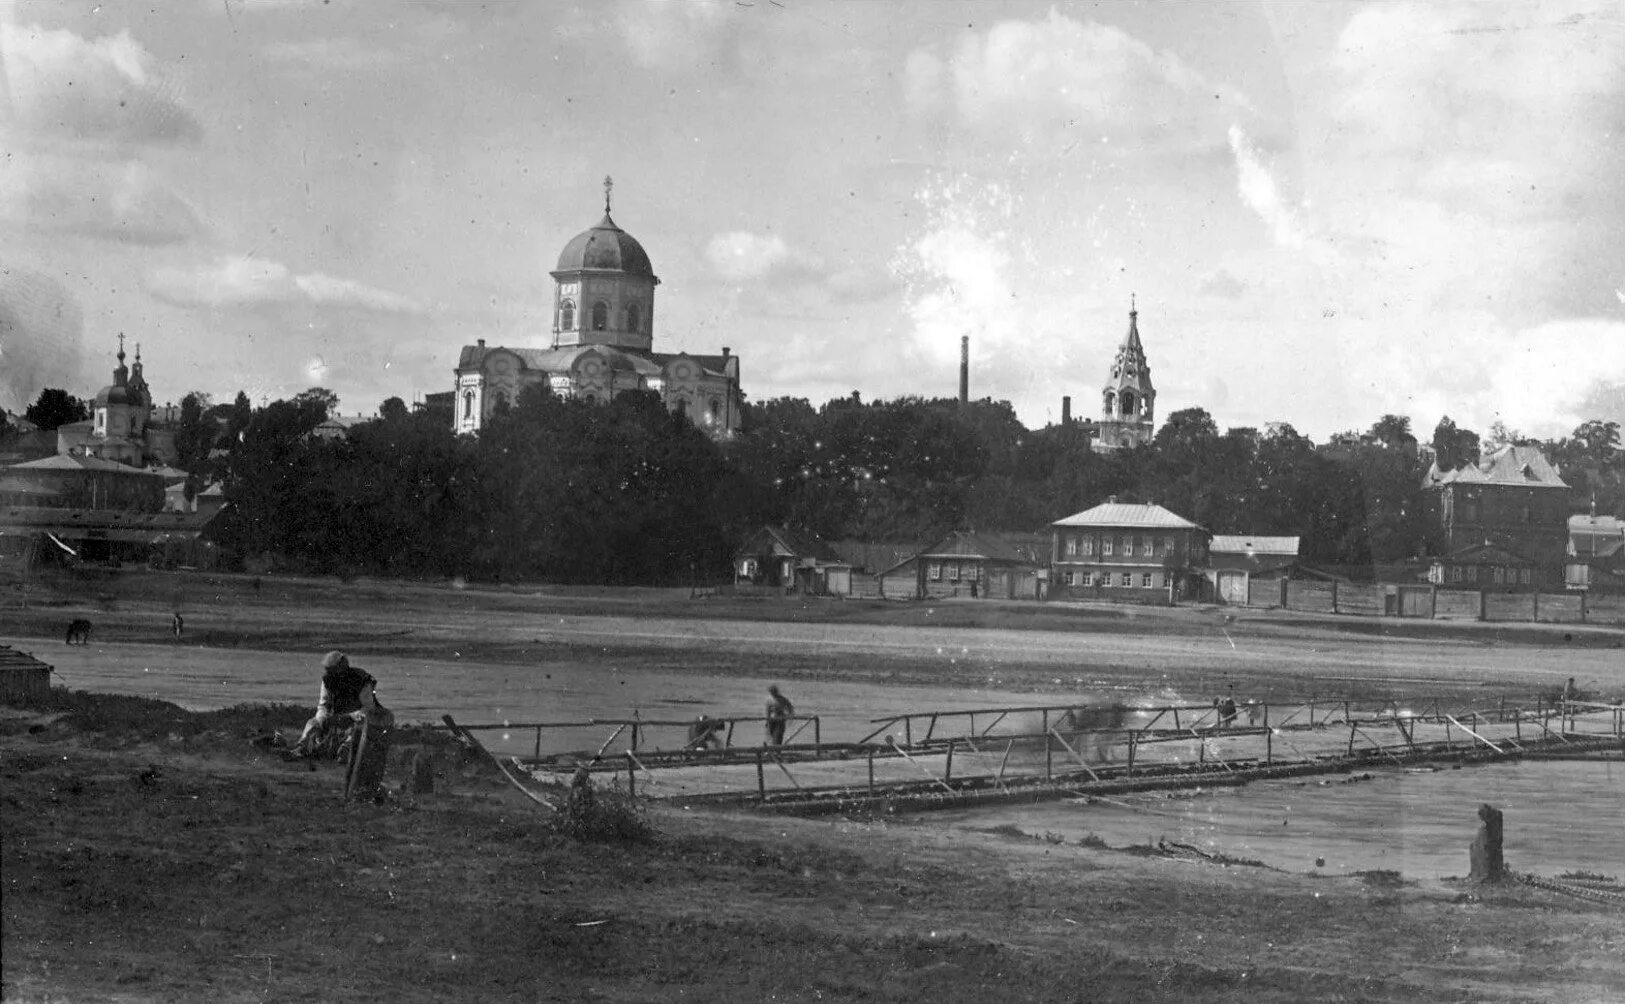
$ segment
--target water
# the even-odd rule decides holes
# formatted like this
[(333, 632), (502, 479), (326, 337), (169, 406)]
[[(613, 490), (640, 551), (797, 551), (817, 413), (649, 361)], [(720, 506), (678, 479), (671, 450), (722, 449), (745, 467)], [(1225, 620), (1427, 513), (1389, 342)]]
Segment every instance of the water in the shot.
[(1625, 763), (1614, 761), (1527, 761), (1420, 772), (1395, 769), (1369, 772), (1370, 780), (1347, 781), (1348, 775), (1258, 782), (1241, 787), (1188, 792), (1121, 795), (1086, 804), (1080, 800), (981, 810), (956, 810), (929, 815), (928, 823), (980, 829), (1008, 823), (1034, 835), (1057, 834), (1069, 842), (1092, 834), (1115, 846), (1172, 841), (1290, 871), (1342, 874), (1379, 869), (1397, 871), (1407, 878), (1441, 878), (1468, 874), (1468, 847), (1478, 829), (1477, 807), (1484, 802), (1504, 811), (1504, 852), (1509, 869), (1548, 876), (1579, 870), (1625, 878)]

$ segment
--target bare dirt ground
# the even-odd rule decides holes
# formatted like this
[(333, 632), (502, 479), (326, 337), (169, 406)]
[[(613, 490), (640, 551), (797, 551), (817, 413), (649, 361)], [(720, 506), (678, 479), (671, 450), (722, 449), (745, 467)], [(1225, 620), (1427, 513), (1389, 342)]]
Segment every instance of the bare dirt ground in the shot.
[[(5, 1001), (653, 1001), (676, 1000), (1072, 1001), (1614, 1001), (1625, 999), (1625, 910), (1522, 886), (1483, 887), (1381, 874), (1318, 879), (1004, 829), (947, 829), (902, 817), (814, 821), (650, 808), (651, 841), (583, 844), (558, 831), (549, 815), (454, 749), (433, 747), (441, 778), (435, 794), (345, 805), (338, 766), (287, 763), (262, 743), (269, 730), (296, 728), (309, 709), (275, 705), (197, 714), (132, 698), (107, 698), (55, 712), (40, 708), (0, 719), (0, 877)], [(36, 586), (29, 607), (0, 606), (0, 635), (52, 638), (66, 618), (85, 611), (120, 641), (161, 641), (171, 607), (184, 602), (193, 644), (279, 648), (300, 656), (338, 645), (531, 660), (539, 646), (581, 658), (637, 659), (672, 669), (761, 675), (762, 618), (801, 628), (829, 624), (786, 604), (756, 619), (706, 612), (705, 621), (738, 620), (743, 641), (660, 646), (656, 637), (547, 639), (540, 618), (613, 616), (617, 626), (685, 618), (686, 600), (657, 596), (561, 596), (406, 587), (189, 579), (179, 576), (44, 597)], [(1364, 679), (1387, 694), (1479, 685), (1461, 656), (1478, 652), (1497, 683), (1544, 687), (1557, 675), (1617, 674), (1617, 632), (1465, 631), (1402, 639), (1263, 623), (1236, 640), (1280, 657), (1246, 664), (1260, 686), (1302, 687), (1298, 654), (1326, 647), (1307, 672)], [(996, 661), (1007, 630), (1068, 631), (1181, 643), (1206, 660), (1216, 621), (1202, 612), (1013, 611), (943, 607), (958, 629), (992, 632), (982, 661), (865, 644), (859, 660), (809, 641), (774, 665), (775, 676), (881, 676), (897, 684), (1001, 674), (1009, 689), (1045, 690), (1061, 679), (1045, 645)], [(1167, 674), (1195, 690), (1217, 675), (1172, 650), (1149, 663), (1106, 654), (1085, 675)], [(925, 610), (858, 609), (829, 617), (855, 627), (917, 626)]]

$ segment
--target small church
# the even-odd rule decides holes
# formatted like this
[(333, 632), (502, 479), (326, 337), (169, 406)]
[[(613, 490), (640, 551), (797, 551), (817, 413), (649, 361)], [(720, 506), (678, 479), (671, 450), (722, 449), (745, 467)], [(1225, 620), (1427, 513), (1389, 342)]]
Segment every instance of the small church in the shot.
[(124, 336), (120, 334), (112, 383), (99, 391), (94, 399), (92, 420), (65, 424), (57, 429), (59, 455), (93, 457), (135, 467), (166, 465), (175, 462), (174, 432), (167, 422), (153, 422), (154, 401), (144, 376), (139, 344), (131, 367), (125, 366)]
[(1098, 453), (1143, 446), (1151, 442), (1155, 431), (1154, 414), (1155, 393), (1137, 325), (1138, 308), (1131, 299), (1128, 330), (1116, 353), (1103, 394), (1102, 418), (1094, 424), (1098, 432), (1091, 446)]
[(455, 372), (454, 430), (459, 433), (477, 433), (498, 407), (514, 404), (524, 388), (543, 383), (557, 396), (604, 404), (627, 391), (652, 391), (675, 413), (686, 415), (695, 425), (717, 438), (729, 438), (741, 428), (740, 361), (724, 346), (718, 355), (655, 351), (655, 290), (660, 281), (643, 246), (612, 220), (610, 196), (614, 182), (605, 177), (604, 218), (566, 243), (551, 274), (554, 288), (550, 335), (536, 338), (547, 346), (489, 347), (484, 339), (462, 348)]

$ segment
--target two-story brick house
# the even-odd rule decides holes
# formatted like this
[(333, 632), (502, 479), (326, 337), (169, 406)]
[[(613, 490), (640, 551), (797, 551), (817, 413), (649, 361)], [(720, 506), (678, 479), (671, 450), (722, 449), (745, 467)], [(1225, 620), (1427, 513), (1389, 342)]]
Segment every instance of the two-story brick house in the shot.
[(1051, 524), (1052, 549), (1049, 595), (1053, 598), (1100, 598), (1165, 604), (1196, 594), (1207, 552), (1208, 533), (1201, 527), (1154, 503), (1121, 503), (1113, 495), (1106, 502)]

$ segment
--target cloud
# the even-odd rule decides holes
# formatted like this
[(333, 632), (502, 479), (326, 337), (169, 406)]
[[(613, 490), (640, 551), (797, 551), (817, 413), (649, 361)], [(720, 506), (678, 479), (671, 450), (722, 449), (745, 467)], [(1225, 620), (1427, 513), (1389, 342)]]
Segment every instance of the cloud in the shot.
[(1225, 299), (1238, 299), (1248, 290), (1248, 285), (1231, 271), (1222, 267), (1203, 276), (1198, 283), (1198, 292), (1203, 295)]
[(148, 246), (188, 241), (206, 230), (197, 209), (170, 188), (142, 160), (84, 158), (50, 153), (37, 153), (33, 156), (19, 156), (0, 164), (0, 220), (37, 230), (59, 232)]
[(0, 23), (0, 72), (4, 73), (16, 126), (36, 135), (127, 144), (190, 144), (202, 137), (201, 125), (182, 103), (176, 82), (162, 72), (153, 57), (127, 32), (91, 40), (69, 31)]
[(71, 292), (59, 281), (37, 272), (11, 267), (0, 268), (0, 407), (19, 411), (35, 400), (40, 390), (56, 386), (80, 395), (79, 386), (84, 377), (83, 311)]
[(1274, 242), (1283, 247), (1296, 249), (1305, 246), (1306, 238), (1292, 210), (1283, 204), (1274, 175), (1262, 162), (1257, 149), (1238, 125), (1232, 124), (1227, 133), (1236, 167), (1238, 192), (1243, 202), (1269, 226)]
[(1131, 139), (1143, 145), (1165, 145), (1181, 148), (1221, 145), (1228, 122), (1252, 112), (1252, 104), (1239, 92), (1204, 78), (1171, 53), (1158, 51), (1116, 27), (1076, 20), (1053, 9), (1046, 17), (1033, 21), (1006, 20), (981, 33), (966, 33), (946, 63), (926, 49), (909, 56), (905, 78), (906, 96), (917, 111), (952, 103), (963, 123), (998, 134), (1013, 130), (1028, 137), (1074, 126), (1088, 138)]
[(682, 69), (711, 61), (719, 50), (722, 32), (728, 25), (734, 5), (717, 0), (674, 0), (674, 2), (628, 4), (622, 9), (615, 21), (616, 28), (632, 57), (644, 67), (669, 71)]
[(349, 280), (317, 273), (295, 274), (283, 263), (246, 256), (235, 256), (192, 268), (161, 267), (148, 272), (143, 285), (149, 293), (161, 301), (182, 307), (247, 307), (290, 304), (307, 304), (353, 308), (370, 311), (408, 314), (422, 312), (423, 307), (407, 297)]
[(406, 59), (403, 53), (383, 48), (353, 37), (333, 36), (271, 43), (262, 50), (267, 59), (275, 63), (289, 65), (313, 75), (330, 71), (367, 71), (400, 64)]
[(706, 245), (705, 257), (714, 272), (725, 280), (739, 282), (760, 280), (771, 275), (804, 275), (822, 268), (822, 261), (815, 255), (792, 248), (778, 235), (762, 235), (744, 231), (734, 231), (714, 235)]

